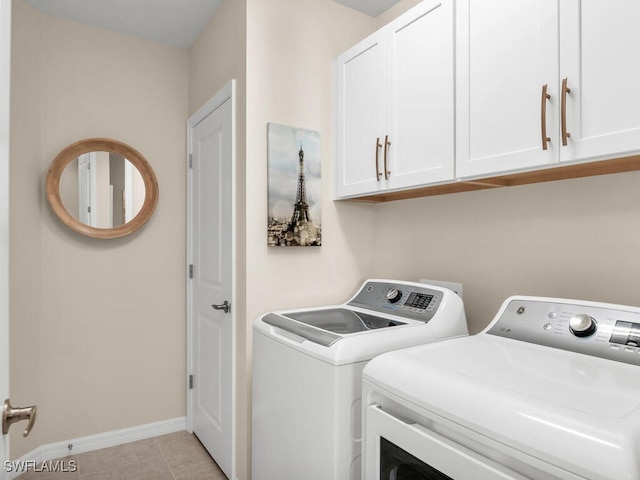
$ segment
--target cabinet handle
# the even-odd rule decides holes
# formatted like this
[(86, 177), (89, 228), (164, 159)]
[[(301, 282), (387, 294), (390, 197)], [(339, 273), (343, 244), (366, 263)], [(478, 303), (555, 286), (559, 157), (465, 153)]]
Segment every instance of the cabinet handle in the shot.
[(392, 143), (388, 141), (388, 135), (385, 136), (384, 155), (384, 165), (385, 179), (388, 180), (391, 173), (388, 169), (387, 164), (387, 156), (388, 148), (391, 144)]
[(570, 133), (567, 132), (566, 105), (566, 101), (567, 93), (571, 93), (571, 89), (567, 85), (568, 78), (565, 77), (562, 81), (562, 88), (561, 111), (561, 118), (562, 140), (562, 145), (565, 146), (567, 145), (567, 140), (570, 136)]
[(541, 124), (542, 146), (543, 151), (548, 149), (548, 144), (551, 140), (551, 138), (547, 136), (546, 121), (546, 112), (547, 100), (551, 98), (551, 95), (547, 93), (548, 85), (546, 84), (542, 86), (541, 109)]
[(379, 181), (382, 175), (379, 170), (379, 151), (382, 146), (380, 143), (380, 137), (377, 137), (376, 144), (375, 164), (376, 168), (376, 180)]

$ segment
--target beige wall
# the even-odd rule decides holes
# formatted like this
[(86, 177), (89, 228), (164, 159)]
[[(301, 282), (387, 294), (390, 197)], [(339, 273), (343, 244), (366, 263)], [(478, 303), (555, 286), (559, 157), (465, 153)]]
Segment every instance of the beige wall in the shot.
[[(247, 0), (247, 168), (246, 187), (248, 204), (246, 221), (247, 263), (247, 329), (259, 314), (270, 310), (341, 302), (352, 292), (356, 284), (371, 274), (373, 263), (373, 210), (367, 206), (352, 204), (337, 204), (332, 201), (333, 191), (333, 93), (332, 61), (340, 53), (373, 31), (376, 22), (372, 18), (328, 0)], [(323, 195), (322, 210), (323, 247), (267, 247), (267, 122), (272, 122), (319, 131), (322, 142), (322, 181)], [(250, 367), (251, 335), (247, 335), (247, 363)]]
[(640, 172), (603, 176), (394, 202), (376, 206), (376, 246), (380, 249), (392, 247), (396, 251), (414, 254), (377, 257), (375, 274), (414, 280), (426, 278), (463, 282), (465, 307), (471, 330), (476, 333), (493, 318), (503, 300), (514, 294), (553, 296), (639, 305), (640, 267), (640, 192), (638, 188)]
[[(373, 264), (373, 210), (364, 204), (333, 203), (333, 80), (332, 61), (340, 53), (370, 33), (375, 19), (327, 0), (283, 0), (271, 2), (248, 0), (247, 79), (247, 172), (247, 192), (251, 192), (251, 207), (247, 212), (247, 258), (250, 275), (247, 279), (247, 293), (252, 302), (247, 305), (247, 321), (252, 321), (258, 314), (274, 309), (343, 301), (357, 283), (371, 272)], [(268, 122), (277, 123), (319, 131), (322, 140), (323, 244), (321, 248), (306, 247), (267, 247), (267, 138), (266, 131)]]
[(398, 3), (381, 14), (376, 18), (376, 29), (380, 28), (407, 11), (408, 10), (422, 1), (423, 0), (400, 0)]
[[(375, 251), (380, 252), (414, 252), (410, 255), (379, 254), (375, 256), (374, 276), (413, 280), (427, 278), (463, 282), (465, 307), (471, 331), (478, 332), (492, 319), (504, 299), (515, 294), (554, 296), (639, 305), (638, 288), (640, 281), (640, 243), (636, 240), (640, 233), (640, 194), (637, 189), (640, 173), (621, 174), (509, 188), (472, 192), (375, 205)], [(403, 0), (376, 19), (376, 28), (381, 27), (421, 0)]]
[[(190, 80), (190, 113), (194, 112), (232, 77), (238, 79), (238, 116), (237, 175), (239, 272), (237, 288), (239, 298), (237, 360), (238, 383), (237, 400), (237, 476), (241, 479), (250, 478), (250, 447), (251, 323), (256, 316), (265, 311), (314, 303), (341, 301), (360, 279), (367, 276), (360, 264), (367, 270), (373, 265), (370, 251), (373, 210), (357, 205), (335, 207), (332, 201), (332, 60), (340, 52), (372, 31), (375, 24), (374, 19), (326, 0), (248, 1), (227, 0), (191, 49)], [(324, 232), (323, 247), (319, 249), (269, 249), (266, 245), (267, 210), (266, 122), (276, 122), (319, 130), (323, 139)]]
[[(240, 299), (250, 298), (237, 314), (238, 321), (237, 464), (238, 479), (250, 478), (250, 419), (251, 323), (256, 316), (265, 311), (294, 306), (339, 301), (364, 277), (372, 265), (370, 251), (373, 210), (359, 205), (333, 206), (332, 195), (332, 60), (340, 52), (370, 33), (376, 20), (326, 0), (300, 1), (227, 1), (191, 49), (190, 84), (190, 112), (194, 112), (233, 76), (238, 80), (238, 205), (240, 268), (237, 287)], [(266, 246), (267, 196), (266, 126), (268, 122), (277, 122), (321, 131), (323, 140), (324, 236), (322, 249), (270, 249)]]
[[(12, 430), (11, 445), (14, 458), (43, 444), (183, 416), (185, 412), (185, 295), (184, 291), (185, 125), (188, 114), (188, 52), (42, 15), (19, 0), (14, 0), (11, 126), (11, 376), (12, 402), (17, 405), (38, 403), (38, 424), (29, 437), (23, 440), (18, 429)], [(104, 241), (85, 238), (67, 229), (53, 215), (44, 198), (44, 179), (49, 163), (62, 148), (79, 139), (98, 136), (111, 137), (125, 142), (142, 152), (154, 167), (161, 190), (156, 214), (142, 230), (127, 238)]]
[[(332, 204), (332, 60), (338, 53), (373, 31), (375, 20), (325, 0), (273, 3), (269, 9), (257, 1), (248, 14), (245, 1), (226, 1), (188, 53), (44, 16), (17, 0), (14, 14), (13, 116), (12, 159), (12, 199), (13, 205), (24, 205), (28, 214), (12, 209), (12, 364), (14, 404), (37, 402), (41, 411), (38, 427), (28, 439), (13, 437), (13, 457), (41, 444), (184, 415), (184, 167), (184, 126), (186, 119), (231, 78), (238, 80), (238, 240), (239, 266), (238, 425), (238, 478), (249, 478), (251, 320), (263, 311), (297, 305), (338, 301), (372, 270), (371, 241), (372, 209), (362, 205)], [(133, 237), (107, 242), (89, 240), (67, 231), (51, 214), (41, 192), (47, 165), (59, 150), (76, 139), (98, 135), (119, 138), (144, 152), (153, 165), (160, 182), (160, 204), (152, 221)], [(319, 130), (323, 136), (324, 242), (322, 249), (269, 250), (266, 246), (266, 124), (269, 120)], [(247, 64), (254, 71), (251, 140), (245, 134)], [(122, 403), (154, 405), (152, 409), (120, 408)], [(245, 175), (245, 148), (251, 150), (250, 175)], [(103, 292), (121, 300), (116, 305), (103, 301)], [(254, 296), (244, 312), (246, 291)], [(99, 279), (102, 291), (87, 288)], [(299, 262), (308, 264), (301, 280)], [(245, 35), (247, 18), (253, 30)], [(253, 43), (249, 52), (244, 38)], [(139, 69), (138, 61), (151, 64)], [(297, 46), (283, 57), (293, 42)], [(252, 204), (245, 216), (245, 203)]]
[[(192, 115), (232, 78), (237, 80), (237, 90), (238, 104), (236, 110), (239, 114), (244, 115), (245, 80), (246, 72), (246, 0), (223, 0), (219, 9), (200, 35), (190, 49), (189, 89), (189, 111)], [(241, 128), (244, 123), (244, 116), (238, 119), (238, 124)]]
[[(250, 411), (251, 323), (258, 314), (275, 309), (342, 302), (364, 278), (375, 276), (417, 280), (423, 277), (463, 282), (468, 317), (475, 332), (487, 323), (505, 297), (515, 293), (566, 296), (638, 304), (640, 201), (635, 173), (371, 205), (333, 201), (333, 110), (332, 59), (418, 1), (405, 0), (377, 20), (326, 0), (227, 0), (189, 52), (171, 48), (43, 16), (18, 0), (14, 3), (11, 180), (12, 398), (15, 404), (39, 403), (40, 417), (32, 436), (22, 440), (17, 429), (12, 436), (13, 457), (46, 443), (184, 415), (185, 338), (184, 271), (185, 192), (184, 157), (186, 119), (232, 78), (237, 79), (238, 267), (238, 422), (237, 429), (238, 479), (250, 479)], [(110, 136), (126, 142), (143, 152), (154, 167), (160, 183), (160, 204), (150, 223), (131, 237), (109, 241), (90, 240), (70, 232), (54, 218), (43, 197), (43, 182), (49, 161), (68, 143), (89, 136)], [(320, 131), (323, 145), (323, 246), (319, 248), (267, 248), (266, 243), (267, 189), (266, 129), (268, 121)], [(99, 281), (103, 291), (92, 288)], [(428, 215), (429, 222), (415, 220)]]
[[(368, 205), (333, 202), (333, 81), (332, 61), (337, 55), (374, 31), (378, 20), (327, 0), (282, 0), (266, 2), (262, 0), (226, 1), (191, 49), (190, 80), (190, 113), (194, 112), (232, 77), (238, 79), (238, 199), (240, 268), (237, 286), (241, 299), (250, 299), (237, 314), (238, 324), (237, 460), (238, 478), (244, 479), (250, 476), (251, 364), (251, 325), (254, 318), (265, 311), (302, 306), (340, 302), (350, 295), (358, 283), (372, 274), (374, 262), (374, 208)], [(267, 157), (266, 129), (268, 121), (320, 131), (323, 148), (323, 246), (319, 248), (268, 248), (266, 236), (267, 212)], [(385, 23), (409, 8), (414, 0), (405, 0), (389, 14)]]

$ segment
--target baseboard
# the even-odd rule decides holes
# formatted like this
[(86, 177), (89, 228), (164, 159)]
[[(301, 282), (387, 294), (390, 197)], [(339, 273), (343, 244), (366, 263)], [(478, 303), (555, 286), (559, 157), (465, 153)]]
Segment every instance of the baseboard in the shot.
[[(16, 462), (22, 462), (31, 461), (40, 462), (58, 459), (70, 455), (74, 455), (100, 449), (175, 432), (186, 430), (186, 416), (148, 424), (72, 439), (43, 445), (16, 460)], [(20, 472), (13, 472), (8, 475), (10, 480), (17, 477)]]

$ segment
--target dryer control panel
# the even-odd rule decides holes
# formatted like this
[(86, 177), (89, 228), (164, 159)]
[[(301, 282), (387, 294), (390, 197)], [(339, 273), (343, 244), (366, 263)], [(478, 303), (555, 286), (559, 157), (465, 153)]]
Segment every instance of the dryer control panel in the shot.
[(444, 295), (443, 291), (431, 288), (427, 285), (408, 283), (399, 283), (372, 281), (367, 281), (355, 296), (349, 301), (348, 305), (416, 320), (427, 322), (435, 315), (441, 305)]
[(502, 306), (499, 313), (485, 332), (489, 334), (561, 349), (636, 365), (640, 366), (640, 308), (627, 306), (558, 299), (547, 299), (539, 297), (511, 297)]

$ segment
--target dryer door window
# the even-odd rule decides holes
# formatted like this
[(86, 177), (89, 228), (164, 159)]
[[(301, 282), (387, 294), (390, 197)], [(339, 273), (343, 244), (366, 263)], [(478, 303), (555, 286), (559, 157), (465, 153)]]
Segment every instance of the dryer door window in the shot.
[(432, 467), (386, 439), (380, 436), (380, 480), (453, 480), (453, 479)]

